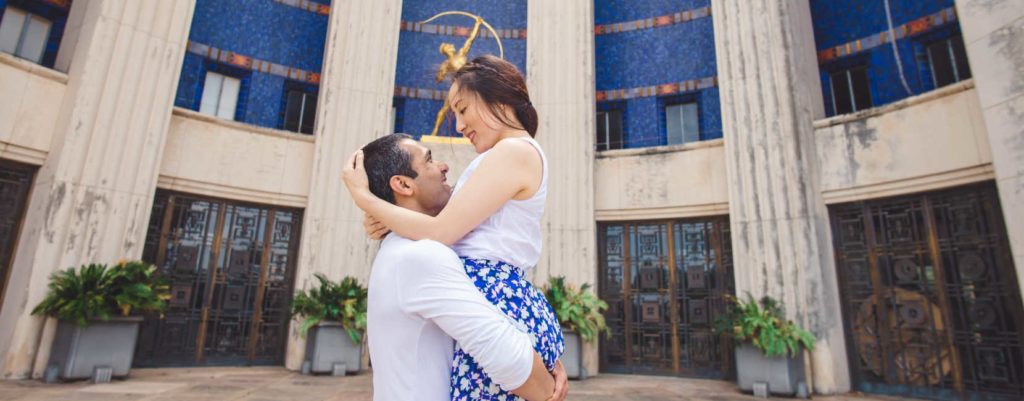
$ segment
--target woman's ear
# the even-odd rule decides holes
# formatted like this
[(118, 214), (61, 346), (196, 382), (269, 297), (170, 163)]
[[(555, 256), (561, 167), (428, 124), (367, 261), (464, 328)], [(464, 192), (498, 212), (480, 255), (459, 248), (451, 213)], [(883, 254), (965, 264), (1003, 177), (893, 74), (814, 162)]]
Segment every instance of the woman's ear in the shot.
[(402, 175), (394, 175), (389, 181), (390, 186), (395, 195), (412, 196), (415, 191), (415, 185), (409, 177)]

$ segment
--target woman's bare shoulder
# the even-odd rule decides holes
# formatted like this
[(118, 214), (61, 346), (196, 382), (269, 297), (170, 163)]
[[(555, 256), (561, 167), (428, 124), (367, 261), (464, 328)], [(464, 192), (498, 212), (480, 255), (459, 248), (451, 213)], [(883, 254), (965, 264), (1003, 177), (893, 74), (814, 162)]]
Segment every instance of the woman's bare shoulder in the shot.
[(507, 138), (497, 142), (488, 154), (495, 153), (501, 158), (506, 158), (515, 160), (521, 162), (540, 161), (539, 153), (535, 147), (527, 141), (515, 138)]

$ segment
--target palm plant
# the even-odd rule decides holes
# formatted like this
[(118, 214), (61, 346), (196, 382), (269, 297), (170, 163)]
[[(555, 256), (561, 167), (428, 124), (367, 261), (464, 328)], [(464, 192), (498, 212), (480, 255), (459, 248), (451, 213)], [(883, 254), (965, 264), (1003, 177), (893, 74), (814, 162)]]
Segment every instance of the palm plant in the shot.
[(743, 343), (749, 343), (760, 350), (764, 356), (769, 358), (788, 354), (794, 357), (799, 354), (802, 347), (813, 351), (816, 340), (813, 334), (797, 326), (791, 321), (784, 319), (782, 309), (776, 300), (766, 296), (757, 303), (749, 293), (746, 301), (740, 300), (732, 296), (728, 296), (727, 312), (717, 316), (714, 325), (714, 330), (718, 333), (727, 333), (732, 340)]
[(314, 275), (319, 282), (319, 287), (311, 288), (307, 291), (299, 291), (295, 296), (292, 303), (292, 316), (305, 317), (300, 327), (300, 335), (305, 336), (309, 328), (322, 321), (336, 321), (342, 324), (352, 341), (356, 344), (360, 343), (361, 333), (366, 327), (367, 298), (368, 292), (366, 288), (359, 284), (355, 278), (345, 277), (340, 284), (331, 281), (319, 273)]
[(83, 328), (88, 326), (90, 319), (109, 320), (111, 316), (119, 312), (124, 317), (135, 311), (148, 311), (161, 312), (165, 307), (169, 292), (165, 279), (155, 274), (157, 266), (137, 261), (125, 261), (109, 268), (103, 264), (90, 264), (81, 266), (78, 271), (71, 268), (51, 274), (48, 296), (33, 309), (32, 314), (50, 316), (75, 322)]
[(593, 293), (589, 291), (590, 285), (585, 283), (577, 290), (571, 284), (567, 285), (563, 276), (549, 278), (548, 285), (543, 286), (543, 293), (551, 306), (560, 324), (569, 330), (578, 332), (581, 338), (588, 342), (593, 341), (596, 335), (603, 330), (610, 338), (610, 332), (607, 327), (601, 311), (608, 308), (607, 303), (597, 298)]

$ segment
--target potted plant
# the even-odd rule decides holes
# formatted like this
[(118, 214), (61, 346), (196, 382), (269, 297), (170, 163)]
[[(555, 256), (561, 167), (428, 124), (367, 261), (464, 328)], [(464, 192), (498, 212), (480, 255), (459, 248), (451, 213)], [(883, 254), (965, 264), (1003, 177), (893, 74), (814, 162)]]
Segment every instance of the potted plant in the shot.
[(543, 286), (543, 293), (551, 306), (562, 328), (565, 345), (565, 349), (561, 359), (568, 377), (572, 379), (584, 379), (587, 375), (582, 365), (581, 341), (593, 342), (602, 330), (608, 337), (611, 333), (606, 326), (604, 317), (600, 311), (608, 308), (607, 303), (597, 298), (593, 293), (589, 291), (590, 285), (585, 283), (577, 290), (571, 285), (567, 285), (563, 276), (549, 278), (548, 285)]
[(59, 319), (47, 367), (47, 380), (92, 378), (96, 381), (107, 381), (111, 377), (128, 376), (133, 357), (142, 312), (163, 312), (169, 295), (168, 286), (161, 276), (156, 275), (157, 267), (140, 261), (123, 261), (111, 267), (101, 264), (82, 265), (77, 272), (72, 268), (54, 273), (50, 279), (48, 296), (33, 309), (32, 314), (49, 316)]
[(361, 341), (366, 325), (367, 297), (367, 289), (358, 283), (355, 278), (346, 277), (339, 283), (332, 282), (320, 274), (315, 274), (319, 287), (297, 292), (292, 303), (292, 316), (303, 318), (299, 333), (305, 337), (309, 333), (306, 344), (306, 359), (303, 365), (303, 372), (342, 374), (346, 372), (356, 373), (360, 371), (362, 352)]
[(736, 349), (736, 362), (739, 387), (742, 391), (752, 391), (759, 396), (767, 396), (771, 393), (793, 395), (806, 398), (808, 394), (802, 353), (804, 349), (813, 350), (816, 340), (812, 334), (784, 318), (782, 308), (776, 300), (766, 296), (757, 303), (749, 293), (745, 302), (729, 295), (726, 313), (717, 316), (714, 329), (718, 333), (726, 334), (738, 345)]

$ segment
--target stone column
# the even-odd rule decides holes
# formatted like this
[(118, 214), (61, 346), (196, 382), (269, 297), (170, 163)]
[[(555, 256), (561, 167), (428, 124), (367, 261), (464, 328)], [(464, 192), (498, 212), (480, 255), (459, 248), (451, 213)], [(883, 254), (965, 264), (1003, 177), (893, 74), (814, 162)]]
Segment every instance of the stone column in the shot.
[(1024, 210), (1024, 151), (1024, 2), (1017, 0), (955, 0), (970, 66), (979, 97), (991, 146), (998, 191), (1021, 292), (1024, 292)]
[[(597, 269), (595, 248), (596, 240), (594, 213), (595, 84), (593, 1), (581, 0), (532, 0), (528, 2), (527, 67), (527, 82), (532, 101), (539, 114), (538, 140), (542, 145), (549, 161), (548, 195), (546, 209), (542, 223), (545, 241), (543, 255), (531, 279), (537, 285), (545, 284), (549, 276), (565, 276), (568, 282), (578, 286), (587, 283), (596, 286)], [(598, 374), (597, 344), (583, 348), (584, 366), (589, 374)]]
[[(365, 285), (369, 277), (370, 267), (378, 245), (366, 237), (362, 227), (363, 213), (352, 201), (344, 185), (341, 175), (343, 164), (351, 154), (365, 143), (389, 133), (391, 105), (393, 99), (402, 0), (383, 0), (374, 2), (354, 1), (334, 2), (331, 7), (317, 110), (313, 167), (308, 204), (305, 210), (295, 284), (297, 290), (308, 288), (316, 282), (313, 273), (322, 273), (333, 280), (352, 275)], [(287, 349), (286, 368), (300, 369), (304, 355), (305, 339), (298, 335), (298, 324), (292, 323)]]
[(48, 276), (54, 271), (92, 262), (113, 263), (120, 259), (141, 257), (159, 168), (195, 0), (155, 1), (86, 0), (73, 2), (57, 65), (68, 72), (67, 90), (61, 104), (52, 147), (35, 179), (14, 259), (0, 322), (0, 356), (4, 378), (22, 378), (44, 370), (55, 325), (53, 320), (30, 315), (30, 311), (47, 293)]
[(812, 374), (814, 391), (827, 394), (849, 391), (850, 384), (827, 211), (821, 196), (814, 134), (812, 122), (824, 115), (810, 10), (808, 0), (713, 0), (712, 5), (719, 78), (729, 194), (733, 252), (737, 295), (770, 296), (781, 301), (788, 317), (815, 334), (820, 342), (808, 361), (808, 373)]

